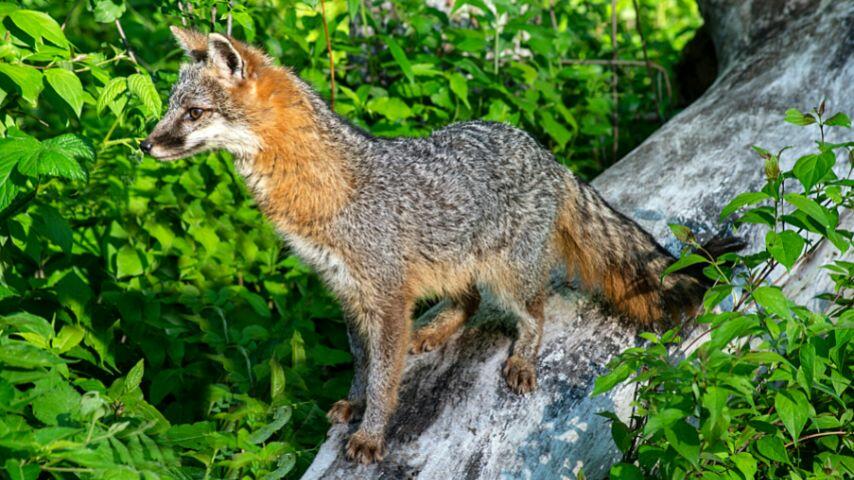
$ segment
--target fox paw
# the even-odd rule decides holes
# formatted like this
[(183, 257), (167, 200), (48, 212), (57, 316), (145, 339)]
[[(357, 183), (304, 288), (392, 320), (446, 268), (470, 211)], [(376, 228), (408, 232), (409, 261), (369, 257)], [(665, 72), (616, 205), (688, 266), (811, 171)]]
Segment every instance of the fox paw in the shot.
[(353, 405), (347, 400), (339, 400), (333, 404), (327, 413), (326, 416), (330, 423), (348, 423), (353, 416), (354, 412)]
[(384, 456), (385, 451), (383, 435), (371, 435), (362, 430), (357, 430), (349, 439), (346, 449), (346, 455), (349, 460), (358, 462), (362, 464), (368, 464), (381, 461)]
[(444, 339), (439, 333), (432, 329), (426, 328), (421, 328), (413, 333), (409, 351), (413, 354), (418, 354), (431, 351), (437, 348), (443, 343)]
[(503, 369), (503, 374), (510, 389), (519, 394), (523, 394), (528, 393), (536, 389), (537, 384), (535, 367), (530, 361), (514, 355), (508, 358)]

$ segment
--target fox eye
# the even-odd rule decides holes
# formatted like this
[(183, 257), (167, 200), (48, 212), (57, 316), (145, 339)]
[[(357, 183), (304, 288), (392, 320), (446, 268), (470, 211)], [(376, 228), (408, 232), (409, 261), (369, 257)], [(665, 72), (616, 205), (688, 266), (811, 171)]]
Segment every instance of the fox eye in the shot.
[(187, 114), (190, 120), (197, 120), (201, 117), (204, 112), (204, 110), (200, 108), (192, 108), (190, 109), (189, 109)]

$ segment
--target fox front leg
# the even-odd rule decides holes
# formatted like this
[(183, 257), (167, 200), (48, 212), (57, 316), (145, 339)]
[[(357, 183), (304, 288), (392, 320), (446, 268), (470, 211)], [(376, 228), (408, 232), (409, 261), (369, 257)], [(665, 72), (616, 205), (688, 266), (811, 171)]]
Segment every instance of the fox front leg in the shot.
[(362, 337), (357, 330), (352, 320), (347, 320), (347, 331), (350, 348), (354, 363), (354, 374), (349, 393), (347, 398), (336, 402), (327, 413), (328, 420), (332, 423), (347, 423), (360, 417), (365, 408), (366, 396), (368, 362), (365, 344)]
[(385, 302), (386, 308), (368, 314), (361, 319), (365, 345), (369, 360), (368, 367), (365, 414), (358, 430), (350, 437), (346, 449), (347, 458), (366, 464), (382, 460), (385, 453), (384, 437), (387, 423), (397, 404), (399, 384), (402, 376), (408, 339), (409, 317), (411, 313), (411, 302), (404, 300), (399, 300), (392, 302)]

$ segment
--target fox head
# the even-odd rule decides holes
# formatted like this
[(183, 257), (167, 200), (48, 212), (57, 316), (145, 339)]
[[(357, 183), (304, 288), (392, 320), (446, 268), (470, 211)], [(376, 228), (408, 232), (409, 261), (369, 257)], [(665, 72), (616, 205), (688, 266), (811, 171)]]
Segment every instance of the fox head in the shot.
[[(265, 123), (270, 123), (270, 109), (283, 102), (272, 97), (287, 97), (287, 86), (269, 79), (273, 71), (282, 74), (284, 70), (273, 67), (267, 57), (252, 47), (217, 33), (205, 34), (172, 26), (171, 31), (189, 59), (180, 69), (179, 77), (172, 89), (167, 112), (140, 146), (143, 151), (160, 160), (173, 160), (209, 150), (224, 149), (238, 156), (251, 156), (260, 149)], [(271, 83), (279, 83), (276, 89), (269, 87)]]

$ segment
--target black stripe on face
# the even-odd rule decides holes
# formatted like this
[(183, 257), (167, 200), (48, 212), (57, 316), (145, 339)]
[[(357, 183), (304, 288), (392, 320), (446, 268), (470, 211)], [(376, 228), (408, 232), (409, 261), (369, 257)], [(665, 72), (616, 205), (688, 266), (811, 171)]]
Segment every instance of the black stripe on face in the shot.
[(157, 146), (159, 146), (170, 149), (178, 149), (182, 148), (185, 144), (185, 137), (176, 135), (172, 132), (167, 132), (152, 139), (152, 143)]

